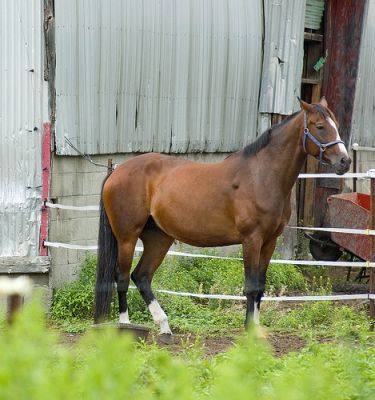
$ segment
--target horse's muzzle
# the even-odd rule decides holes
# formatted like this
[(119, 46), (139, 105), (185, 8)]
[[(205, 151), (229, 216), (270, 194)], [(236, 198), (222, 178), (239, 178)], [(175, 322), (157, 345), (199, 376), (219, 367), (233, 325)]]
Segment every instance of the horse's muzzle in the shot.
[(346, 173), (349, 169), (351, 164), (351, 160), (350, 157), (346, 156), (343, 156), (338, 163), (334, 164), (335, 172), (338, 175), (342, 175)]

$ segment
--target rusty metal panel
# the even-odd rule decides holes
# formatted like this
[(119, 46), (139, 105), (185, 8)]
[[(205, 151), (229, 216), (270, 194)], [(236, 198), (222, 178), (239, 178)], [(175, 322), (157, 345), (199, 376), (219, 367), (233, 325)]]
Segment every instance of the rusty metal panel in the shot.
[[(370, 196), (362, 193), (346, 193), (327, 197), (330, 223), (332, 227), (340, 228), (361, 229), (370, 229)], [(343, 248), (364, 260), (371, 260), (371, 236), (342, 233), (331, 233), (332, 240)]]
[(375, 1), (368, 1), (363, 26), (363, 35), (360, 50), (357, 83), (355, 94), (354, 106), (352, 118), (351, 137), (351, 143), (357, 143), (361, 146), (368, 147), (375, 147), (375, 136), (374, 132), (375, 120), (374, 106), (375, 102), (375, 72), (374, 68), (375, 60)]
[(303, 62), (305, 0), (264, 0), (264, 11), (265, 29), (264, 52), (263, 67), (259, 111), (262, 113), (270, 113), (288, 115), (299, 109), (299, 104), (297, 98), (300, 94), (301, 78)]
[(18, 1), (0, 0), (0, 111), (0, 256), (11, 256), (34, 257), (38, 255), (38, 241), (41, 199), (41, 143), (43, 118), (47, 108), (46, 104), (45, 87), (43, 81), (43, 9), (41, 0)]
[(254, 139), (257, 132), (258, 104), (262, 59), (262, 35), (263, 29), (262, 0), (74, 0), (55, 0), (56, 29), (56, 105), (57, 109), (56, 130), (57, 154), (75, 154), (65, 141), (65, 135), (83, 152), (93, 154), (158, 151), (163, 152), (224, 152), (236, 150)]

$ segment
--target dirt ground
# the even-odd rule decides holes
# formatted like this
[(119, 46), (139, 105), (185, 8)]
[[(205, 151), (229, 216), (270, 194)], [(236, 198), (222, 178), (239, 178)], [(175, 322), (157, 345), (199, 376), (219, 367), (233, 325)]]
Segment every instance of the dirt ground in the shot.
[[(170, 351), (174, 354), (180, 354), (190, 345), (194, 344), (196, 341), (203, 348), (204, 354), (208, 357), (212, 357), (218, 354), (229, 350), (234, 343), (237, 336), (241, 334), (241, 332), (233, 332), (232, 335), (224, 337), (197, 337), (190, 334), (174, 334), (171, 339), (166, 339), (157, 335), (149, 334), (146, 342), (151, 343), (155, 342), (160, 348), (164, 348)], [(293, 351), (300, 351), (306, 344), (305, 340), (293, 334), (285, 332), (274, 332), (264, 331), (264, 335), (262, 336), (270, 345), (273, 350), (274, 355), (281, 356)], [(72, 346), (78, 341), (81, 335), (79, 334), (64, 334), (62, 338), (62, 343)]]
[[(156, 334), (148, 333), (147, 342), (151, 343), (155, 342), (159, 346), (168, 350), (175, 354), (182, 353), (188, 346), (193, 344), (197, 341), (204, 348), (204, 353), (207, 357), (211, 357), (226, 351), (235, 343), (236, 339), (242, 332), (240, 329), (238, 332), (234, 331), (223, 337), (197, 337), (191, 334), (175, 334), (168, 340)], [(290, 352), (299, 351), (306, 346), (306, 340), (290, 332), (277, 332), (271, 331), (266, 328), (261, 328), (262, 336), (271, 347), (275, 356), (282, 356)], [(340, 294), (363, 293), (367, 292), (368, 286), (366, 282), (353, 282), (353, 278), (350, 282), (345, 282), (342, 278), (347, 272), (342, 269), (337, 268), (331, 276), (332, 282), (335, 290), (333, 294)], [(63, 344), (74, 345), (81, 336), (78, 334), (64, 334), (62, 340)], [(288, 302), (277, 305), (280, 309), (284, 308), (291, 309), (300, 306), (301, 302)], [(363, 304), (362, 300), (352, 301), (339, 301), (334, 303), (337, 305), (344, 305), (353, 306)], [(323, 343), (331, 341), (331, 339), (323, 337), (318, 340)], [(296, 296), (302, 293), (295, 293)]]
[[(295, 335), (289, 333), (273, 332), (265, 332), (263, 336), (265, 340), (269, 343), (273, 351), (276, 356), (281, 356), (293, 351), (300, 351), (306, 344), (305, 340)], [(234, 343), (236, 339), (236, 333), (232, 336), (224, 337), (217, 337), (199, 338), (199, 343), (203, 345), (205, 355), (209, 357), (228, 350)], [(174, 353), (179, 353), (183, 350), (187, 343), (194, 343), (197, 339), (191, 335), (175, 335), (171, 343), (164, 343), (163, 339), (157, 338), (156, 341), (160, 347), (163, 347), (168, 349)]]

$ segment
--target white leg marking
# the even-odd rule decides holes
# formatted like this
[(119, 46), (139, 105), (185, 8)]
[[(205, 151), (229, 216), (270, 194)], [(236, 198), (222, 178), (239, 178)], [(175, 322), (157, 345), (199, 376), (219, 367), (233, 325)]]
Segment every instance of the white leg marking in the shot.
[(172, 334), (168, 323), (168, 319), (165, 313), (157, 301), (157, 300), (154, 299), (149, 305), (148, 307), (151, 314), (155, 323), (160, 326), (160, 333), (163, 334)]
[(260, 323), (260, 312), (258, 307), (258, 303), (256, 301), (254, 304), (254, 312), (253, 316), (254, 322), (255, 325), (259, 325)]
[(128, 309), (126, 312), (120, 313), (119, 318), (119, 323), (122, 324), (129, 324), (130, 322), (129, 318)]
[[(336, 132), (336, 140), (341, 140), (341, 138), (338, 132), (338, 131), (337, 127), (335, 123), (332, 119), (333, 118), (328, 117), (327, 120), (332, 127), (333, 127)], [(341, 152), (344, 153), (348, 158), (348, 154), (344, 144), (340, 143), (338, 145)]]

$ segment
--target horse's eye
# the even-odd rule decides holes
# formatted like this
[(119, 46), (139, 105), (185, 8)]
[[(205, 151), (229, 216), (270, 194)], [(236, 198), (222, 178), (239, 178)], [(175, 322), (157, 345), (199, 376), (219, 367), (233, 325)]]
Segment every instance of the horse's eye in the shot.
[(322, 130), (324, 129), (324, 126), (322, 125), (317, 125), (317, 127), (316, 125), (317, 129)]

